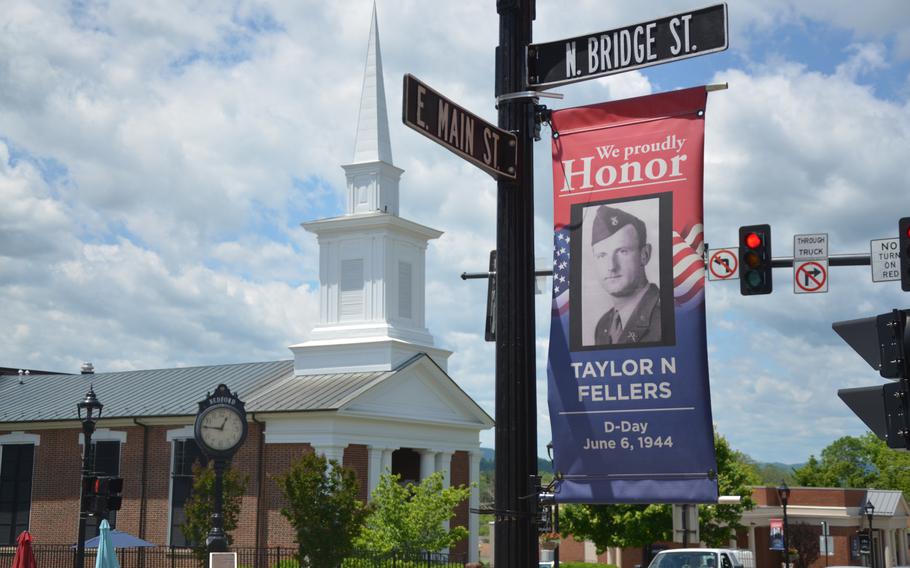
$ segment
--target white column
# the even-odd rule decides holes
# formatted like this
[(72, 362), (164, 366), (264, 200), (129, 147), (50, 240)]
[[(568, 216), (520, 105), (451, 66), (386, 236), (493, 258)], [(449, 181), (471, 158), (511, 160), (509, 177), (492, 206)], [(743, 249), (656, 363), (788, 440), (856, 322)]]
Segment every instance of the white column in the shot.
[(378, 485), (383, 469), (382, 467), (383, 455), (386, 450), (384, 447), (370, 446), (368, 448), (368, 501), (372, 500), (372, 494), (374, 490)]
[(900, 552), (900, 557), (899, 555), (901, 565), (907, 565), (908, 557), (908, 545), (907, 532), (906, 528), (898, 529)]
[[(480, 470), (480, 464), (482, 456), (480, 451), (470, 451), (469, 478), (470, 493), (469, 500), (469, 509), (479, 509), (480, 505), (479, 498)], [(469, 532), (468, 543), (468, 562), (478, 562), (479, 532), (479, 514), (468, 513), (468, 528)]]
[(314, 446), (314, 451), (318, 454), (324, 455), (329, 460), (337, 461), (339, 464), (343, 464), (344, 449), (347, 447), (347, 444), (335, 444), (333, 445), (324, 445)]
[(884, 550), (883, 555), (885, 568), (893, 568), (892, 554), (894, 549), (893, 534), (891, 530), (886, 528), (886, 529), (882, 531), (884, 538)]
[(436, 462), (436, 456), (437, 452), (425, 449), (419, 451), (420, 455), (420, 481), (422, 481), (437, 470), (435, 470)]
[(451, 484), (451, 463), (453, 452), (449, 451), (441, 451), (436, 454), (435, 461), (435, 471), (439, 471), (443, 473), (443, 488), (449, 487)]
[(591, 541), (584, 541), (584, 562), (589, 563), (597, 563), (596, 545)]
[(751, 525), (749, 528), (748, 543), (748, 547), (752, 555), (753, 561), (756, 557), (756, 548), (755, 537), (756, 539), (755, 530), (755, 526)]
[(381, 473), (392, 473), (392, 456), (394, 449), (390, 448), (385, 448), (382, 450), (381, 467)]

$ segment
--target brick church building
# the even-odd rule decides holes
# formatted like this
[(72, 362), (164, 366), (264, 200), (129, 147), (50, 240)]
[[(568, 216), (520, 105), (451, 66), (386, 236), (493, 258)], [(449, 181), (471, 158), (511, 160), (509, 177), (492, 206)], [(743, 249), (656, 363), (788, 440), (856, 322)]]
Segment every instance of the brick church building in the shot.
[[(306, 452), (318, 452), (355, 470), (361, 485), (360, 497), (366, 501), (384, 471), (415, 481), (441, 470), (447, 483), (467, 485), (479, 481), (480, 432), (493, 426), (492, 418), (446, 374), (450, 352), (436, 345), (425, 323), (425, 258), (428, 242), (442, 233), (399, 216), (399, 180), (403, 170), (393, 166), (376, 15), (374, 7), (352, 163), (343, 166), (347, 179), (347, 208), (342, 216), (305, 223), (304, 228), (317, 236), (319, 247), (320, 317), (307, 341), (291, 346), (292, 358), (278, 361), (104, 373), (85, 365), (81, 374), (18, 373), (0, 375), (0, 470), (0, 546), (14, 544), (17, 534), (28, 528), (37, 544), (71, 544), (76, 541), (83, 437), (75, 408), (91, 386), (105, 407), (93, 439), (95, 472), (124, 477), (123, 506), (112, 520), (114, 527), (165, 547), (186, 545), (180, 526), (192, 481), (191, 464), (201, 456), (192, 435), (197, 403), (222, 382), (246, 402), (250, 432), (232, 465), (249, 476), (238, 529), (232, 534), (237, 547), (294, 547), (293, 530), (279, 512), (284, 502), (273, 476), (285, 472), (292, 460)], [(479, 506), (477, 487), (458, 508), (455, 523), (468, 527), (471, 536), (452, 551), (477, 560), (478, 517), (467, 512)]]

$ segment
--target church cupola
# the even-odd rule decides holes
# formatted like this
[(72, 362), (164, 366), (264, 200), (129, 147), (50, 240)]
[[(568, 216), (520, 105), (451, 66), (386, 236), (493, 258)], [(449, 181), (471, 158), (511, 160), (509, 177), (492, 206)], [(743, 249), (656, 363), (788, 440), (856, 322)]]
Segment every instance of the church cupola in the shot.
[(376, 9), (374, 4), (354, 148), (354, 162), (343, 166), (347, 180), (347, 208), (343, 216), (303, 223), (303, 227), (317, 236), (319, 247), (320, 319), (306, 342), (291, 347), (295, 357), (295, 372), (299, 375), (360, 371), (390, 370), (418, 353), (427, 353), (445, 371), (450, 352), (436, 347), (425, 322), (425, 258), (428, 242), (441, 236), (442, 232), (399, 217), (398, 212), (399, 179), (403, 171), (393, 165), (383, 79)]

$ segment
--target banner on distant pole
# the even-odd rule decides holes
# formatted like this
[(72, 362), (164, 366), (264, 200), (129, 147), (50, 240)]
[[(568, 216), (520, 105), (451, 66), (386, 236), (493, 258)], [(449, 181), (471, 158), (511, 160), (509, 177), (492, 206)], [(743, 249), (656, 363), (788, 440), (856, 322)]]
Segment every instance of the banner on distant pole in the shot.
[(770, 519), (769, 524), (769, 550), (784, 551), (783, 523), (782, 519), (778, 518), (776, 519)]
[(555, 239), (552, 315), (548, 367), (548, 396), (554, 448), (554, 468), (563, 477), (556, 491), (556, 501), (590, 503), (715, 503), (718, 497), (706, 350), (703, 243), (703, 165), (705, 88), (692, 89), (552, 112)]

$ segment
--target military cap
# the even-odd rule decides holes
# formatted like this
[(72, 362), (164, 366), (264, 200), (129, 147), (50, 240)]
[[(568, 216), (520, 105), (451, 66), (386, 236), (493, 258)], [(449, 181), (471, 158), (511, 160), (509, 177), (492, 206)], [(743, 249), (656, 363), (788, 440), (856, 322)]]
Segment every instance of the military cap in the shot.
[(625, 226), (630, 224), (634, 226), (639, 237), (639, 244), (644, 245), (647, 241), (646, 228), (644, 223), (638, 218), (622, 210), (606, 206), (600, 206), (597, 210), (593, 221), (591, 246), (609, 237)]

